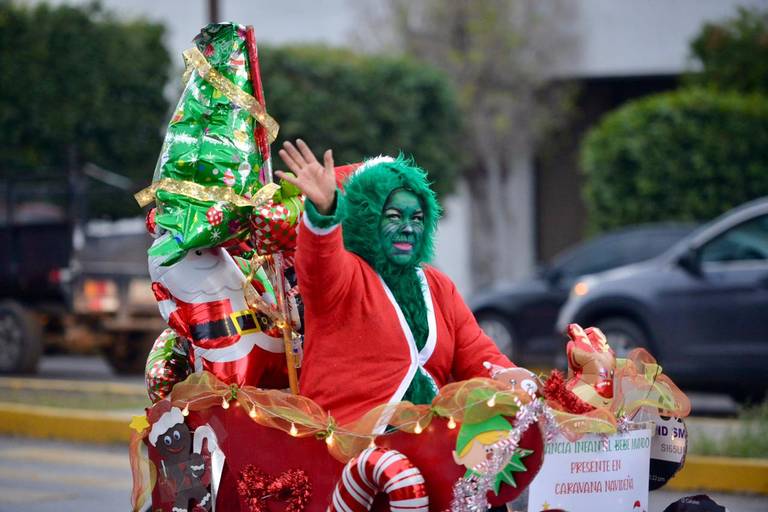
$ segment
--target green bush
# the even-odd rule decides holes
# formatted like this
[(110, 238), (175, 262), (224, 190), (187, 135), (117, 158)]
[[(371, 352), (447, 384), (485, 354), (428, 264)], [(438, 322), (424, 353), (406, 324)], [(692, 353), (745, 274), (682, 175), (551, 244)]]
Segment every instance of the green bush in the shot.
[[(0, 0), (0, 128), (1, 178), (26, 177), (42, 170), (63, 172), (91, 162), (141, 183), (151, 176), (162, 141), (161, 131), (168, 117), (168, 105), (163, 93), (168, 78), (170, 59), (163, 42), (164, 26), (146, 21), (118, 21), (94, 3), (83, 7), (39, 5), (32, 7)], [(90, 202), (91, 214), (134, 215), (138, 212), (130, 194), (97, 184)]]
[(709, 219), (745, 201), (768, 194), (768, 98), (758, 95), (745, 96), (737, 93), (718, 93), (694, 89), (687, 89), (653, 96), (631, 102), (607, 115), (587, 135), (582, 147), (581, 161), (586, 177), (585, 196), (592, 230), (602, 230), (635, 223), (668, 220), (700, 221)]
[(701, 432), (697, 437), (689, 436), (690, 453), (698, 455), (758, 458), (768, 458), (768, 401), (764, 403), (747, 408), (741, 411), (737, 420), (733, 422), (733, 426), (723, 435), (718, 437)]
[[(290, 140), (301, 136), (316, 152), (332, 147), (337, 165), (359, 161), (364, 157), (385, 154), (395, 155), (400, 151), (415, 158), (417, 163), (429, 172), (438, 193), (444, 193), (451, 189), (460, 167), (461, 152), (458, 138), (460, 117), (452, 90), (446, 77), (429, 66), (400, 58), (361, 55), (345, 50), (316, 46), (289, 46), (260, 48), (260, 62), (268, 111), (281, 125), (279, 140)], [(279, 169), (283, 164), (277, 159), (273, 165)]]
[(768, 92), (768, 9), (754, 9), (739, 8), (736, 16), (721, 22), (705, 24), (690, 45), (693, 58), (701, 67), (701, 71), (688, 77), (689, 84), (704, 85), (723, 90), (736, 90), (744, 92)]

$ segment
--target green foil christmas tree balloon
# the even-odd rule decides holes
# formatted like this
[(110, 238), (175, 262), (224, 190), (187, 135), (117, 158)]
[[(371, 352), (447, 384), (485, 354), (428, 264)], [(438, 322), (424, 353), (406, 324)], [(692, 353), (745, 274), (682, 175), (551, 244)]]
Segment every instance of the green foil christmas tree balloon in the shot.
[[(253, 201), (262, 187), (258, 174), (265, 160), (254, 140), (254, 129), (257, 125), (252, 104), (253, 94), (245, 27), (230, 23), (206, 26), (195, 39), (195, 48), (185, 51), (187, 81), (168, 128), (158, 161), (151, 190), (158, 207), (155, 219), (158, 227), (166, 230), (172, 234), (150, 249), (150, 256), (161, 256), (166, 266), (176, 262), (192, 249), (217, 246), (229, 240), (246, 237), (248, 233), (248, 219), (258, 201)], [(269, 199), (270, 195), (263, 189), (260, 200)], [(273, 128), (276, 132), (276, 124), (264, 113)]]

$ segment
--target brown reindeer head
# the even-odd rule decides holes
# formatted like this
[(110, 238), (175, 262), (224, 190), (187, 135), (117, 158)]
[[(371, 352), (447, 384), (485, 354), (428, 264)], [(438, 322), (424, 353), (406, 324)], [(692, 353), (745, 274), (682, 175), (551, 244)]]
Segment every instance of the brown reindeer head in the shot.
[(594, 406), (601, 407), (607, 406), (613, 398), (613, 377), (616, 364), (614, 352), (608, 345), (604, 334), (597, 328), (582, 329), (578, 324), (570, 324), (568, 328), (569, 341), (566, 348), (569, 366), (567, 388), (571, 390), (586, 402)]

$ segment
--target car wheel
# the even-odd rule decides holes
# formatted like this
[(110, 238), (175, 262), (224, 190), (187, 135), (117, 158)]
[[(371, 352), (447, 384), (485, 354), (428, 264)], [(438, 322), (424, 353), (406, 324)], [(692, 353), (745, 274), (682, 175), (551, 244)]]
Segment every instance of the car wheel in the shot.
[(647, 337), (641, 327), (635, 322), (626, 318), (620, 317), (611, 317), (596, 322), (596, 326), (604, 333), (610, 346), (614, 351), (617, 357), (624, 358), (635, 348), (648, 348), (648, 342)]
[(517, 356), (517, 343), (515, 337), (514, 331), (507, 319), (500, 315), (495, 313), (481, 313), (477, 315), (478, 323), (483, 330), (495, 343), (501, 352), (512, 360)]
[(33, 316), (19, 304), (11, 301), (2, 301), (0, 305), (0, 373), (33, 373), (37, 370), (37, 366), (42, 350), (42, 336), (40, 327), (36, 322)]

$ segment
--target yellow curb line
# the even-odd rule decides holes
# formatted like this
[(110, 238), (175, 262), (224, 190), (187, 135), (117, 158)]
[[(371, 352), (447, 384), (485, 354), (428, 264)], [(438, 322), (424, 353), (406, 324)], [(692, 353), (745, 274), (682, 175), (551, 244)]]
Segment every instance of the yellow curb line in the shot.
[(675, 477), (671, 479), (664, 489), (680, 491), (699, 490), (717, 491), (737, 493), (747, 493), (768, 494), (768, 460), (762, 459), (697, 456), (691, 455), (686, 458), (685, 465)]
[(106, 394), (132, 395), (146, 395), (146, 387), (140, 384), (115, 383), (92, 381), (76, 381), (51, 379), (18, 378), (16, 377), (2, 377), (0, 380), (0, 388), (8, 388), (16, 390), (23, 389), (45, 390), (48, 391), (65, 391), (86, 392)]
[(8, 403), (0, 403), (0, 434), (27, 437), (106, 444), (113, 443), (127, 444), (130, 439), (129, 423), (131, 419), (131, 412), (94, 411), (36, 406)]

